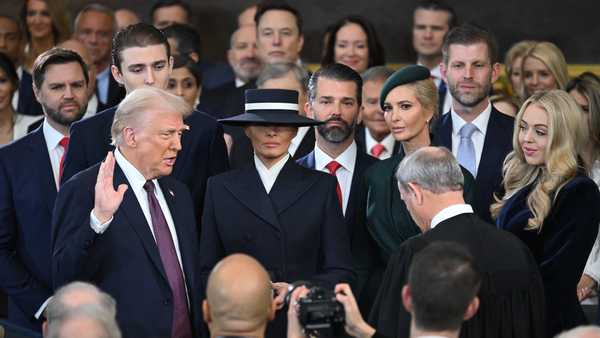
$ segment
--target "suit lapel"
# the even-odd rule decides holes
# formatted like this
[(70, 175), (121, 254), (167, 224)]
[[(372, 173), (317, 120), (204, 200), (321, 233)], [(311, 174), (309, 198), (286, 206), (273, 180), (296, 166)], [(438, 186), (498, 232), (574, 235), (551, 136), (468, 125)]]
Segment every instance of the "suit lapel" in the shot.
[(447, 148), (452, 152), (452, 122), (451, 115), (452, 114), (448, 113), (442, 116), (437, 127), (435, 128), (436, 132), (434, 136), (434, 145), (438, 146), (442, 146)]
[(224, 183), (225, 188), (242, 204), (252, 211), (256, 215), (275, 228), (280, 231), (280, 225), (271, 200), (267, 194), (263, 184), (252, 159), (251, 163), (238, 171), (238, 175), (232, 180), (226, 181)]
[(477, 185), (481, 182), (489, 182), (488, 178), (486, 177), (494, 172), (495, 166), (504, 161), (498, 157), (502, 157), (502, 153), (499, 147), (494, 144), (497, 140), (501, 140), (504, 136), (500, 132), (499, 128), (497, 128), (498, 121), (497, 123), (498, 116), (496, 115), (501, 113), (492, 108), (486, 131), (480, 163), (478, 167), (476, 181)]
[[(122, 213), (128, 221), (128, 223), (138, 235), (149, 257), (165, 280), (168, 280), (164, 270), (157, 246), (146, 219), (134, 192), (130, 188), (125, 193), (121, 204), (117, 212), (118, 213)], [(122, 184), (129, 184), (122, 170), (118, 165), (115, 165), (114, 178), (113, 180), (115, 188)]]
[(318, 176), (305, 176), (303, 172), (304, 168), (295, 163), (292, 159), (289, 159), (279, 174), (273, 186), (269, 195), (277, 213), (280, 214), (302, 196), (316, 181)]
[(311, 127), (307, 132), (301, 142), (293, 157), (294, 159), (298, 159), (304, 156), (313, 150), (315, 146), (315, 133), (314, 128)]
[(32, 162), (37, 168), (36, 172), (39, 177), (40, 187), (40, 191), (46, 198), (49, 213), (52, 214), (57, 193), (55, 180), (46, 142), (44, 137), (42, 125), (37, 130), (33, 132), (32, 142), (30, 144), (30, 148), (32, 155)]

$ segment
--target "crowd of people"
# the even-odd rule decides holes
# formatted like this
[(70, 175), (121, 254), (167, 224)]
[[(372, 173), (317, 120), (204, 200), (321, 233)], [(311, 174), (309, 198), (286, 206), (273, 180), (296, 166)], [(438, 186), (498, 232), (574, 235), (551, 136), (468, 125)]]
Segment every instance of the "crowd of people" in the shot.
[[(287, 2), (267, 0), (244, 9), (231, 36), (226, 65), (206, 62), (190, 6), (181, 0), (154, 1), (146, 24), (133, 11), (90, 2), (70, 21), (61, 1), (25, 0), (18, 18), (0, 14), (0, 272), (0, 288), (7, 303), (4, 329), (23, 337), (173, 337), (307, 337), (314, 333), (303, 326), (299, 307), (317, 287), (331, 292), (344, 312), (343, 332), (332, 331), (337, 337), (562, 338), (600, 337), (597, 298), (600, 275), (600, 110), (600, 78), (589, 71), (570, 78), (563, 52), (550, 41), (519, 40), (506, 52), (503, 67), (494, 36), (482, 26), (460, 22), (458, 13), (442, 0), (420, 0), (414, 10), (412, 37), (417, 60), (394, 71), (386, 66), (385, 51), (373, 24), (365, 16), (347, 15), (326, 28), (323, 35), (320, 66), (311, 73), (300, 57), (304, 42), (302, 14)], [(494, 90), (494, 83), (504, 75), (510, 85), (503, 91)]]

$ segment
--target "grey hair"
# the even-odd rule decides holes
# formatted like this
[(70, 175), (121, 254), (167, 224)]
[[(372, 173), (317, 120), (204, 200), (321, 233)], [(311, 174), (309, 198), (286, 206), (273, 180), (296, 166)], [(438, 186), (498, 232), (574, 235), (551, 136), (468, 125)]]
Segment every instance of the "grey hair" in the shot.
[(111, 133), (112, 145), (117, 146), (123, 144), (123, 140), (122, 133), (125, 128), (130, 127), (138, 121), (140, 116), (150, 109), (159, 109), (172, 110), (184, 116), (188, 116), (192, 111), (192, 107), (180, 97), (169, 93), (161, 89), (149, 86), (144, 86), (133, 91), (124, 98), (119, 105), (116, 111), (111, 128)]
[(361, 75), (363, 83), (370, 81), (384, 81), (395, 72), (387, 66), (374, 66), (364, 71)]
[(309, 75), (307, 71), (298, 65), (294, 63), (275, 63), (273, 64), (266, 64), (256, 80), (256, 84), (258, 88), (262, 88), (266, 81), (273, 79), (277, 79), (281, 78), (285, 76), (291, 72), (296, 80), (298, 81), (305, 92), (307, 88), (309, 79)]
[(589, 335), (585, 335), (591, 333), (595, 334), (596, 337), (600, 337), (600, 327), (592, 325), (588, 325), (584, 326), (580, 326), (564, 332), (554, 337), (557, 338), (575, 338), (592, 337)]
[(405, 191), (409, 191), (408, 183), (415, 183), (424, 189), (437, 194), (453, 191), (459, 191), (463, 189), (464, 181), (464, 177), (460, 167), (457, 161), (449, 150), (443, 147), (424, 147), (405, 157), (398, 166), (395, 176), (398, 181), (399, 188)]
[(77, 30), (78, 24), (80, 20), (82, 15), (86, 13), (91, 11), (103, 13), (111, 18), (113, 25), (112, 24), (113, 35), (117, 30), (116, 18), (113, 10), (107, 6), (99, 3), (92, 3), (87, 5), (82, 9), (78, 13), (74, 21), (74, 28), (76, 32)]
[(114, 318), (116, 315), (116, 302), (109, 294), (102, 292), (99, 288), (92, 284), (84, 282), (76, 281), (65, 285), (58, 289), (50, 300), (45, 311), (46, 317), (50, 323), (55, 319), (59, 318), (74, 308), (69, 304), (68, 299), (74, 293), (88, 293), (96, 296), (96, 302), (89, 304), (95, 306), (101, 309)]
[(69, 310), (63, 313), (59, 316), (48, 322), (47, 338), (68, 338), (61, 332), (64, 326), (68, 324), (69, 322), (84, 319), (89, 319), (93, 321), (102, 328), (103, 333), (95, 338), (121, 338), (121, 333), (117, 324), (115, 317), (111, 315), (99, 307), (91, 304), (85, 304)]

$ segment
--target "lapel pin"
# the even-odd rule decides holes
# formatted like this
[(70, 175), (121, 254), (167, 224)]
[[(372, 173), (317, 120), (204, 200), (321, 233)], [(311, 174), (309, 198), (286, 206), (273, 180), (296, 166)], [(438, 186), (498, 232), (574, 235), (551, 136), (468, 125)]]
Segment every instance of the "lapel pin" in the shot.
[(173, 197), (175, 197), (175, 195), (173, 191), (169, 189), (169, 194)]

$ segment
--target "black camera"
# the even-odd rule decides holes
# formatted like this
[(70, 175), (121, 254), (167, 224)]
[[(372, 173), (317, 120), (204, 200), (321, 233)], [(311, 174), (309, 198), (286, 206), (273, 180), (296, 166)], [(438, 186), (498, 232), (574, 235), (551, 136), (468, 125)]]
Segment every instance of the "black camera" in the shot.
[(327, 337), (339, 337), (343, 330), (345, 319), (345, 314), (343, 305), (337, 301), (334, 292), (308, 283), (301, 283), (297, 282), (290, 286), (289, 297), (295, 288), (303, 285), (309, 289), (308, 295), (298, 300), (298, 313), (299, 321), (308, 336)]

